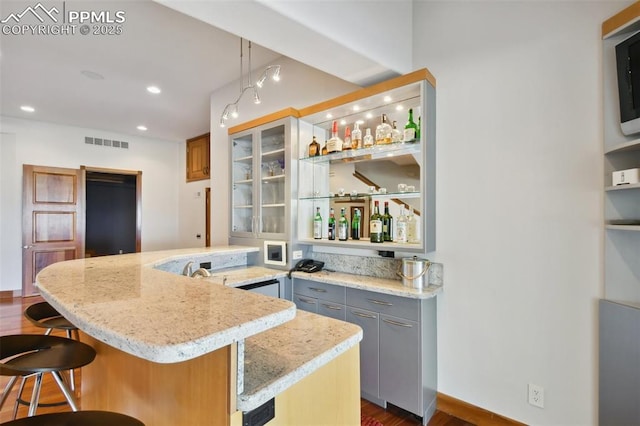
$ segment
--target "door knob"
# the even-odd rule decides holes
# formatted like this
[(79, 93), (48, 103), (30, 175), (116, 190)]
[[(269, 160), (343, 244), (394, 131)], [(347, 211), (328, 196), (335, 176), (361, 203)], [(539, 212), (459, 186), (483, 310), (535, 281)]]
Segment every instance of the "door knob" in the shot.
[(33, 245), (25, 245), (24, 244), (23, 249), (28, 249), (33, 247)]

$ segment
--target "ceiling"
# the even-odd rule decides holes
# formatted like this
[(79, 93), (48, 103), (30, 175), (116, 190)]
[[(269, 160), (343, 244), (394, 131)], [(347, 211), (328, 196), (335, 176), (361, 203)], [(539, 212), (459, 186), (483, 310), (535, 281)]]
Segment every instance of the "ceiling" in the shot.
[[(0, 115), (169, 140), (179, 141), (210, 131), (210, 93), (238, 79), (240, 71), (240, 39), (236, 36), (149, 0), (132, 1), (90, 2), (92, 11), (114, 11), (123, 10), (126, 18), (120, 35), (37, 35), (0, 35)], [(253, 43), (252, 50), (252, 68), (259, 68), (279, 58), (280, 54)], [(1, 1), (0, 6), (0, 20), (5, 19), (12, 13), (19, 13), (29, 6), (35, 6), (37, 1)], [(42, 1), (46, 7), (66, 7), (65, 11), (87, 9), (87, 1)], [(162, 89), (161, 94), (151, 95), (146, 89), (151, 84)], [(20, 23), (38, 23), (33, 16), (25, 15)], [(31, 114), (20, 110), (21, 105), (30, 105), (36, 109)], [(83, 71), (100, 74), (104, 79), (88, 78)], [(147, 126), (147, 131), (136, 130), (138, 125)]]

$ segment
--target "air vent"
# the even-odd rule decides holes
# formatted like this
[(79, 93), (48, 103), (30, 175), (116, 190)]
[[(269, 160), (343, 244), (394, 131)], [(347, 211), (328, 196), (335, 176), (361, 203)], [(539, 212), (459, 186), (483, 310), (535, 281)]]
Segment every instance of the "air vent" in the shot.
[(116, 148), (129, 149), (129, 142), (123, 141), (113, 140), (86, 136), (84, 139), (84, 143), (89, 145), (93, 145)]

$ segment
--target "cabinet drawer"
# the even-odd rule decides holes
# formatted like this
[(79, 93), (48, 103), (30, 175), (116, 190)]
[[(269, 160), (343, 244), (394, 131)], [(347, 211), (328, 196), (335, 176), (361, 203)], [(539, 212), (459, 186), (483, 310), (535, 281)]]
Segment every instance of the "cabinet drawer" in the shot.
[(318, 300), (318, 309), (317, 313), (321, 315), (344, 321), (346, 320), (346, 310), (345, 305), (326, 301), (322, 300)]
[(347, 305), (385, 314), (408, 319), (416, 321), (420, 321), (420, 300), (357, 289), (347, 288), (346, 295)]
[(293, 301), (296, 305), (297, 309), (298, 309), (314, 313), (318, 313), (318, 302), (316, 298), (310, 297), (305, 296), (294, 293)]
[(341, 286), (318, 282), (304, 279), (294, 278), (293, 285), (294, 292), (305, 296), (322, 299), (321, 300), (335, 302), (341, 304), (345, 304), (345, 288)]

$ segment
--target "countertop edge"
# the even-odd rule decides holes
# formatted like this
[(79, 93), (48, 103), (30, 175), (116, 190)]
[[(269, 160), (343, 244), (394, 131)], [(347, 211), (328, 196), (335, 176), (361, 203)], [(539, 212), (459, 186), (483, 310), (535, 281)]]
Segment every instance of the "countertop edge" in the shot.
[(313, 358), (292, 372), (278, 379), (262, 388), (255, 393), (250, 395), (242, 394), (238, 395), (237, 400), (237, 409), (240, 411), (249, 411), (258, 407), (277, 395), (278, 395), (339, 356), (355, 346), (362, 340), (363, 334), (361, 328), (357, 333), (344, 340), (332, 348)]

